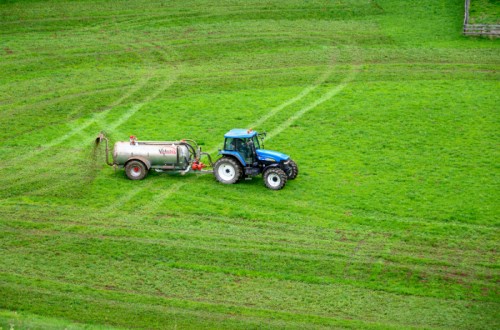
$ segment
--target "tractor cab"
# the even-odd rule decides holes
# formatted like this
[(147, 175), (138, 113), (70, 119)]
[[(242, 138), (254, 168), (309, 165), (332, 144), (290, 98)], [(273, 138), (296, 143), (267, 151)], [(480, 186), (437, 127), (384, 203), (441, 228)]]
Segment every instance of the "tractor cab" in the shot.
[(259, 138), (257, 132), (252, 131), (248, 130), (239, 129), (235, 129), (228, 132), (225, 136), (224, 150), (223, 153), (232, 155), (238, 159), (244, 166), (252, 165), (253, 163), (257, 161), (257, 150), (261, 149)]
[(263, 140), (267, 133), (257, 133), (256, 131), (243, 129), (233, 129), (226, 133), (224, 137), (225, 137), (224, 149), (220, 151), (220, 154), (234, 157), (240, 162), (242, 166), (246, 167), (250, 166), (255, 167), (263, 164), (267, 165), (273, 163), (279, 164), (286, 161), (290, 158), (288, 155), (275, 151), (263, 149)]

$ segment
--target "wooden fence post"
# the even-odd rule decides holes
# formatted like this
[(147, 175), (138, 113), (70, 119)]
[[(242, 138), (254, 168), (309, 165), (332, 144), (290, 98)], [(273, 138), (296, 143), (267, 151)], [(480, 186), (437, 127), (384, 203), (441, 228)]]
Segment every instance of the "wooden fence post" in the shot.
[(469, 22), (469, 14), (470, 4), (470, 0), (465, 0), (465, 8), (464, 21), (464, 25), (463, 30), (464, 28), (464, 35), (467, 31), (467, 27)]

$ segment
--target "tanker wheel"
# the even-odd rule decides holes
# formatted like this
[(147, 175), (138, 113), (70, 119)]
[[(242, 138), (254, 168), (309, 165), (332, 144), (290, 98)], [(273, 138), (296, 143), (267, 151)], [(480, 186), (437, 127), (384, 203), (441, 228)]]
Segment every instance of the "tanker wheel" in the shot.
[(141, 180), (146, 177), (148, 171), (145, 165), (141, 161), (133, 160), (129, 162), (128, 162), (125, 167), (125, 172), (128, 178), (132, 180)]
[(295, 179), (297, 176), (299, 172), (299, 170), (297, 164), (292, 160), (291, 159), (289, 165), (291, 168), (291, 172), (288, 176), (288, 179), (291, 180)]
[(216, 180), (224, 184), (232, 184), (237, 182), (240, 178), (242, 174), (242, 169), (240, 165), (237, 161), (232, 158), (226, 157), (218, 159), (214, 166), (214, 173)]
[(279, 168), (271, 168), (265, 171), (263, 176), (264, 182), (267, 188), (274, 190), (278, 190), (282, 189), (285, 185), (287, 181), (287, 176), (285, 172), (281, 169)]

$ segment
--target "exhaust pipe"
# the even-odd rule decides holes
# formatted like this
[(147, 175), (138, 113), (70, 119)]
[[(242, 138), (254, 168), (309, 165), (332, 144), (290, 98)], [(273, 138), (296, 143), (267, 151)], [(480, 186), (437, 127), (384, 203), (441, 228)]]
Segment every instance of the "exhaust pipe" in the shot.
[(115, 165), (113, 163), (109, 161), (109, 152), (108, 139), (103, 131), (101, 131), (95, 140), (95, 147), (97, 148), (104, 139), (105, 143), (105, 147), (106, 163), (107, 165), (111, 166)]

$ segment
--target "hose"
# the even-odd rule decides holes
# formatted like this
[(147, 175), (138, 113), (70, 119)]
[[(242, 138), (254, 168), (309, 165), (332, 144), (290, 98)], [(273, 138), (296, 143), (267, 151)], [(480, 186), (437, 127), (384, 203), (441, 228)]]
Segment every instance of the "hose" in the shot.
[(190, 149), (190, 152), (194, 159), (195, 158), (197, 157), (197, 155), (196, 151), (192, 145), (186, 142), (182, 142), (179, 144), (184, 145)]

